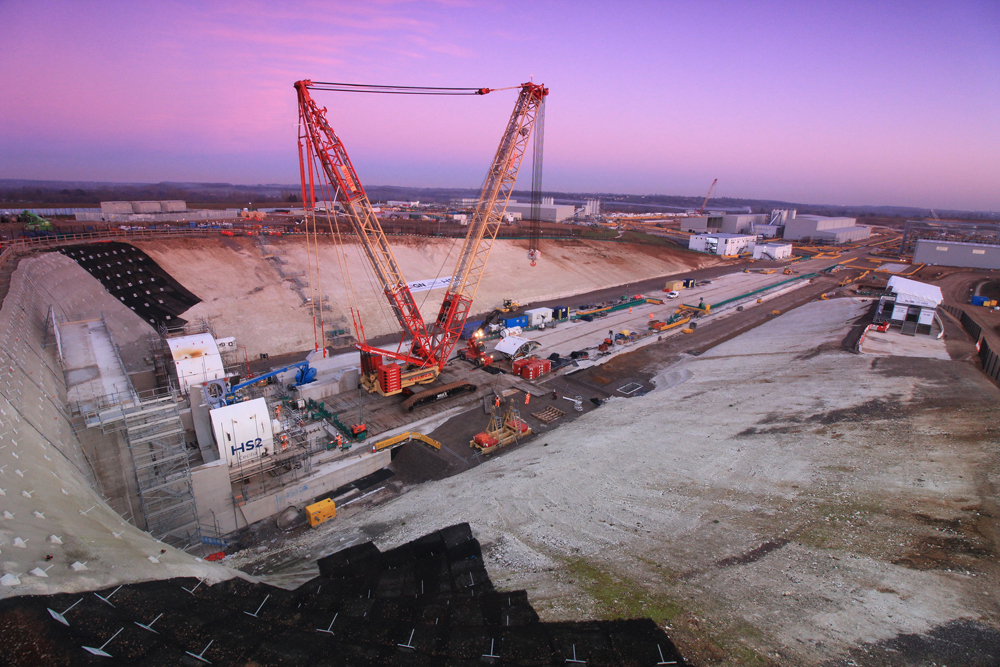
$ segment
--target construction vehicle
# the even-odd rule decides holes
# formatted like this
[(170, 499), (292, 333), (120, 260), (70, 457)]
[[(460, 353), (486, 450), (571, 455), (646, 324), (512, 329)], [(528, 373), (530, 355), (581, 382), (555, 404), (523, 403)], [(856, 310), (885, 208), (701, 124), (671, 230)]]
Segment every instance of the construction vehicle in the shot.
[(266, 212), (253, 209), (249, 209), (245, 208), (240, 211), (240, 218), (246, 220), (250, 220), (263, 221), (266, 217)]
[(531, 434), (532, 430), (528, 424), (521, 420), (518, 412), (511, 403), (510, 407), (505, 412), (501, 413), (498, 407), (494, 407), (488, 427), (484, 432), (476, 434), (470, 442), (470, 447), (477, 449), (480, 453), (488, 455), (507, 445)]
[(54, 234), (54, 228), (51, 222), (25, 209), (18, 217), (18, 222), (25, 224), (24, 230), (27, 236), (48, 236)]
[[(432, 383), (437, 379), (458, 341), (480, 283), (491, 248), (503, 218), (540, 105), (549, 92), (544, 86), (528, 82), (519, 86), (520, 92), (480, 194), (450, 283), (437, 316), (431, 323), (425, 323), (371, 204), (342, 143), (326, 119), (326, 110), (318, 107), (309, 90), (345, 90), (340, 84), (319, 83), (303, 80), (295, 83), (298, 97), (300, 171), (307, 228), (311, 217), (314, 230), (317, 189), (323, 199), (334, 198), (340, 202), (343, 212), (403, 332), (396, 350), (379, 349), (368, 344), (357, 305), (350, 308), (361, 353), (362, 387), (385, 396), (396, 395), (415, 385)], [(440, 388), (421, 392), (433, 397), (442, 394)], [(490, 89), (469, 89), (471, 94), (486, 94)], [(385, 357), (402, 363), (382, 363)]]
[(490, 327), (501, 320), (503, 313), (499, 308), (490, 313), (468, 339), (467, 347), (457, 353), (458, 358), (469, 361), (478, 367), (490, 366), (494, 360), (493, 355), (488, 355), (485, 351), (486, 347), (483, 339), (487, 331), (490, 331)]
[(504, 299), (501, 307), (497, 309), (500, 313), (508, 313), (513, 312), (520, 308), (520, 304), (510, 299)]

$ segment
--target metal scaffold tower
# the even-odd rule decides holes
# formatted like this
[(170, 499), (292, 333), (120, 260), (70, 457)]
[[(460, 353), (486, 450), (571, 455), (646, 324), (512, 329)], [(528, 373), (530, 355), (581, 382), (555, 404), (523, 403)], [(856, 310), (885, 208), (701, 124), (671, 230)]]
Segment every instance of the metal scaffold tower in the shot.
[(171, 395), (141, 402), (136, 407), (124, 409), (125, 437), (133, 463), (142, 513), (145, 519), (147, 531), (156, 538), (181, 550), (190, 551), (203, 545), (193, 491), (184, 432), (175, 397)]

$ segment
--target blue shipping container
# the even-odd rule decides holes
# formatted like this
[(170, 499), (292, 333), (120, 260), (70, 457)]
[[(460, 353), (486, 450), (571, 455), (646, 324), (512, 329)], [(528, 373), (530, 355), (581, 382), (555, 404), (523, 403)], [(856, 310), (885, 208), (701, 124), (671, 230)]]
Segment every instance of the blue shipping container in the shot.
[(461, 337), (465, 339), (470, 338), (475, 331), (483, 324), (483, 320), (478, 320), (480, 321), (466, 322), (463, 328)]
[(526, 327), (528, 324), (528, 316), (516, 316), (518, 317), (508, 318), (504, 320), (505, 325), (507, 328), (518, 327)]
[(553, 306), (553, 319), (565, 319), (568, 315), (568, 306)]
[(978, 296), (972, 296), (971, 303), (972, 305), (981, 306), (985, 304), (989, 299), (985, 296), (976, 295)]

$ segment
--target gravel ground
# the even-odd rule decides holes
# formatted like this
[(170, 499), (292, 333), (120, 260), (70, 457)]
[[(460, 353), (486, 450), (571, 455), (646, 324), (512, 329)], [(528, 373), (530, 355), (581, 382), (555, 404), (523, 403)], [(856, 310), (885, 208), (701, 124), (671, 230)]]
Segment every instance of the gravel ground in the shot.
[[(997, 648), (996, 427), (992, 426), (1000, 392), (970, 364), (947, 360), (851, 354), (839, 348), (853, 321), (871, 305), (860, 300), (838, 299), (807, 304), (699, 355), (658, 370), (657, 392), (612, 402), (518, 449), (460, 475), (414, 487), (380, 506), (348, 513), (283, 545), (286, 555), (315, 556), (369, 539), (386, 548), (456, 522), (468, 521), (485, 548), (488, 569), (499, 589), (525, 589), (544, 620), (649, 616), (666, 627), (687, 657), (699, 664), (814, 664), (852, 660), (859, 664), (897, 664), (884, 659), (904, 637), (917, 637), (929, 647), (956, 640), (948, 628), (963, 628)], [(921, 648), (911, 663), (933, 653)]]

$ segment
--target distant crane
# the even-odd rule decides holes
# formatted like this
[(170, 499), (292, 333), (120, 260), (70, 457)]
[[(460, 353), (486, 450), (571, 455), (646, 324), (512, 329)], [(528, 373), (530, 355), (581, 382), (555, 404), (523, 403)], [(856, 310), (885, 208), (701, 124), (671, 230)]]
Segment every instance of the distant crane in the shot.
[(717, 183), (718, 179), (716, 178), (711, 185), (703, 203), (698, 212), (699, 215), (703, 214), (705, 208)]

